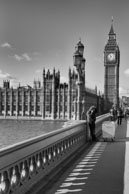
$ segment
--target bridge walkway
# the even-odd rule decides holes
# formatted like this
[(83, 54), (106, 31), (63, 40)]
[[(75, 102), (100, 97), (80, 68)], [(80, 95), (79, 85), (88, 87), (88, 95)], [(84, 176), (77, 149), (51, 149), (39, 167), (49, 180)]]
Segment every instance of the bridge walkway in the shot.
[(82, 153), (78, 154), (77, 160), (73, 162), (68, 163), (67, 168), (62, 168), (62, 172), (54, 178), (54, 180), (44, 188), (37, 194), (62, 194), (66, 193), (85, 194), (83, 193), (90, 194), (128, 194), (128, 186), (127, 181), (129, 181), (128, 174), (129, 176), (129, 158), (128, 154), (129, 150), (129, 121), (123, 119), (122, 124), (117, 127), (115, 141), (113, 142), (109, 140), (105, 142), (100, 138), (98, 142), (91, 143), (89, 147)]

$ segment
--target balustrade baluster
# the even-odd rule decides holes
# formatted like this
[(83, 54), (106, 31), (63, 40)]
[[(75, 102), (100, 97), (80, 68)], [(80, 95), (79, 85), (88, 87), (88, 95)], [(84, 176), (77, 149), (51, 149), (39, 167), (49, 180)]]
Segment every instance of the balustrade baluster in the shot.
[(3, 172), (5, 173), (1, 173), (0, 176), (0, 194), (7, 194), (9, 192), (10, 186), (10, 182), (9, 181), (7, 172)]

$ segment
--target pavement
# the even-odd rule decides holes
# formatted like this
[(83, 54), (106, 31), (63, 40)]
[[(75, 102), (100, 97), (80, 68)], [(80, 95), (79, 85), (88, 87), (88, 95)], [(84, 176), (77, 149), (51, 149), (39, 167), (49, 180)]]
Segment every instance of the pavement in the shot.
[[(91, 143), (87, 149), (83, 151), (83, 153), (78, 154), (78, 158), (74, 161), (70, 162), (67, 168), (63, 168), (60, 174), (53, 178), (53, 181), (44, 188), (46, 189), (42, 189), (38, 194), (62, 194), (66, 193), (89, 194), (129, 194), (128, 187), (128, 181), (125, 179), (129, 180), (129, 166), (127, 161), (129, 157), (126, 157), (127, 149), (129, 138), (127, 135), (127, 128), (129, 132), (129, 128), (125, 119), (123, 119), (122, 124), (117, 127), (115, 136), (115, 140), (113, 143), (109, 138), (105, 143), (102, 137), (100, 137), (99, 141)], [(129, 150), (129, 145), (128, 148)]]

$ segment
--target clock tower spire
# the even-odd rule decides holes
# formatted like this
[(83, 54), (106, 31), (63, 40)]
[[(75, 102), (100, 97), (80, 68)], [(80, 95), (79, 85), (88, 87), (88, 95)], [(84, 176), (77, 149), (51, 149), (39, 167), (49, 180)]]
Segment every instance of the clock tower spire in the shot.
[(104, 98), (109, 101), (114, 105), (118, 107), (119, 105), (119, 70), (120, 58), (120, 54), (119, 47), (116, 41), (116, 34), (114, 30), (113, 23), (113, 18), (112, 20), (111, 26), (108, 36), (109, 34), (109, 37), (106, 45), (104, 51), (104, 65), (105, 69), (104, 82)]

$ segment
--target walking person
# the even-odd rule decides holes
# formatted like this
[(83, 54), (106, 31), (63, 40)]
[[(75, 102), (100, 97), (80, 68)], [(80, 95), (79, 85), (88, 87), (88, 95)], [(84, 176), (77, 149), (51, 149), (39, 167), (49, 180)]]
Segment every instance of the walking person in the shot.
[(117, 113), (117, 124), (120, 125), (121, 125), (122, 121), (122, 109), (120, 108), (118, 108)]
[(118, 120), (117, 119), (117, 108), (115, 107), (113, 108), (114, 112), (114, 121)]
[(127, 118), (127, 111), (128, 110), (124, 109), (124, 115), (125, 121)]
[(113, 121), (114, 121), (115, 117), (114, 119), (115, 116), (115, 113), (113, 108), (111, 108), (110, 111), (110, 120)]
[(92, 106), (87, 112), (87, 120), (89, 125), (91, 137), (92, 137), (92, 141), (96, 141), (97, 139), (95, 133), (95, 127), (96, 115), (97, 111), (96, 107)]

